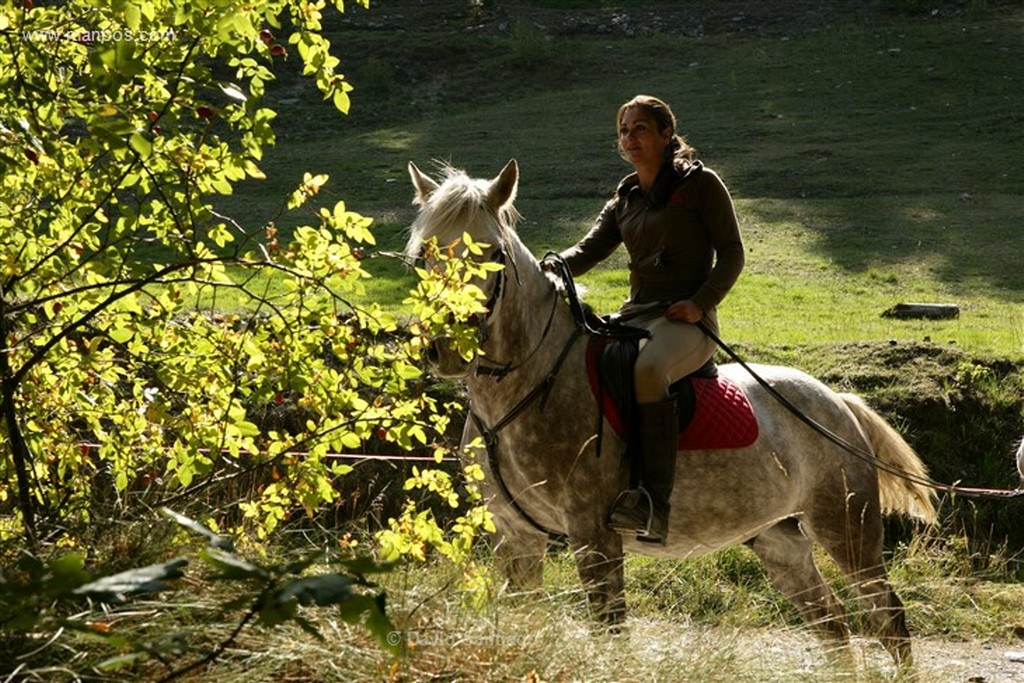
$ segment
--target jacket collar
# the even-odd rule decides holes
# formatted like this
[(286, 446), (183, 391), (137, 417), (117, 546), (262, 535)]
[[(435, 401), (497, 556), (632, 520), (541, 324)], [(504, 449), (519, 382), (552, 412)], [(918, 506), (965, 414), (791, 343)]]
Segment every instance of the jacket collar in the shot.
[[(699, 160), (695, 161), (684, 161), (664, 165), (651, 189), (647, 194), (647, 198), (650, 205), (656, 207), (664, 203), (668, 198), (673, 190), (699, 172), (703, 168), (703, 164)], [(624, 198), (634, 191), (640, 191), (638, 175), (634, 172), (624, 177), (620, 182), (616, 190), (616, 196)]]

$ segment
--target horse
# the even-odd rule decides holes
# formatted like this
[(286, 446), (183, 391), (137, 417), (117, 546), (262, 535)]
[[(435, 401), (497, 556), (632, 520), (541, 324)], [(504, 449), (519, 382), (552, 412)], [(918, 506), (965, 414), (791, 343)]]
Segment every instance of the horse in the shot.
[(757, 438), (749, 447), (679, 452), (666, 545), (649, 544), (611, 530), (606, 524), (608, 511), (629, 480), (629, 466), (620, 455), (626, 446), (605, 420), (598, 427), (598, 403), (587, 381), (584, 337), (563, 293), (516, 234), (519, 169), (513, 158), (494, 179), (475, 179), (447, 165), (438, 181), (408, 163), (417, 209), (406, 247), (408, 257), (423, 257), (428, 240), (443, 246), (456, 243), (464, 233), (488, 247), (479, 258), (502, 262), (505, 267), (478, 279), (488, 310), (474, 320), (480, 327), (479, 352), (466, 360), (443, 336), (429, 343), (428, 360), (437, 375), (464, 380), (470, 400), (461, 444), (485, 469), (484, 492), (497, 529), (493, 537), (495, 561), (513, 588), (536, 588), (542, 584), (543, 561), (551, 533), (564, 537), (571, 548), (592, 614), (610, 630), (621, 629), (626, 615), (623, 552), (666, 558), (692, 558), (739, 544), (746, 544), (762, 562), (772, 583), (837, 652), (848, 652), (850, 633), (841, 604), (821, 575), (811, 554), (814, 543), (824, 548), (856, 590), (870, 627), (900, 667), (911, 663), (911, 642), (902, 603), (892, 589), (883, 562), (883, 514), (900, 513), (930, 523), (935, 522), (934, 492), (921, 484), (927, 470), (909, 444), (859, 397), (834, 391), (797, 369), (756, 365), (751, 369), (815, 420), (872, 458), (858, 458), (797, 419), (736, 364), (722, 364), (718, 372), (743, 388), (758, 422)]

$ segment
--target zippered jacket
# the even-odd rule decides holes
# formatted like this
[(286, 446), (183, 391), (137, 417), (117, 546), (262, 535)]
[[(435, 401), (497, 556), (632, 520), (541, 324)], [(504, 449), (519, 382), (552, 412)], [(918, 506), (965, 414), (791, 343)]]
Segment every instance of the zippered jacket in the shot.
[(649, 192), (642, 191), (635, 173), (626, 176), (619, 184), (613, 197), (603, 208), (590, 231), (574, 246), (562, 252), (574, 276), (581, 275), (609, 256), (619, 244), (624, 244), (629, 255), (630, 295), (623, 308), (659, 302), (670, 303), (686, 299), (692, 300), (706, 312), (716, 307), (733, 286), (744, 266), (745, 253), (732, 200), (726, 187), (717, 174), (698, 161), (665, 165)]

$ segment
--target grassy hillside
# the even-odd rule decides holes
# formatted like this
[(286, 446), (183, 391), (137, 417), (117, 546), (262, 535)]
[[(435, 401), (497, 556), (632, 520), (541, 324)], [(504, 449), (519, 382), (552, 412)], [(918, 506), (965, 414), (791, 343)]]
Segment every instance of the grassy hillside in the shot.
[[(426, 168), (437, 158), (481, 176), (494, 174), (512, 156), (521, 163), (522, 236), (536, 254), (568, 245), (584, 233), (626, 166), (614, 153), (613, 118), (617, 104), (640, 91), (658, 94), (673, 104), (685, 133), (707, 163), (720, 172), (734, 194), (749, 252), (749, 266), (722, 313), (727, 336), (738, 341), (788, 343), (899, 339), (953, 342), (971, 351), (1020, 356), (1024, 351), (1024, 288), (1022, 210), (1024, 124), (1024, 14), (1019, 3), (980, 5), (970, 12), (945, 2), (933, 13), (894, 13), (875, 3), (658, 3), (656, 10), (603, 3), (608, 9), (558, 9), (568, 3), (486, 3), (474, 13), (466, 4), (382, 1), (365, 10), (354, 6), (334, 37), (355, 89), (352, 114), (345, 118), (315, 103), (310, 91), (286, 76), (270, 94), (281, 113), (279, 147), (267, 161), (272, 180), (247, 188), (231, 201), (255, 221), (271, 210), (261, 203), (311, 168), (332, 175), (331, 195), (373, 218), (385, 247), (396, 248), (412, 215), (405, 165), (410, 158)], [(898, 301), (958, 302), (964, 314), (957, 321), (921, 324), (880, 319), (879, 313)], [(585, 280), (599, 309), (614, 309), (625, 293), (620, 256)], [(407, 284), (396, 264), (373, 265), (385, 278), (372, 296), (397, 305)]]

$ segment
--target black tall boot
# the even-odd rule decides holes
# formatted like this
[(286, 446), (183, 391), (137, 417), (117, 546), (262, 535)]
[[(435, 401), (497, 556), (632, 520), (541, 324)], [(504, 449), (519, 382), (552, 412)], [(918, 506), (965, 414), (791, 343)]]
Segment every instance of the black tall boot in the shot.
[(641, 482), (639, 488), (623, 491), (616, 500), (609, 515), (609, 526), (618, 533), (636, 533), (638, 540), (665, 545), (670, 508), (669, 501), (674, 482), (678, 434), (678, 421), (676, 409), (676, 396), (659, 402), (636, 405), (639, 415), (639, 448), (635, 451), (641, 459)]

